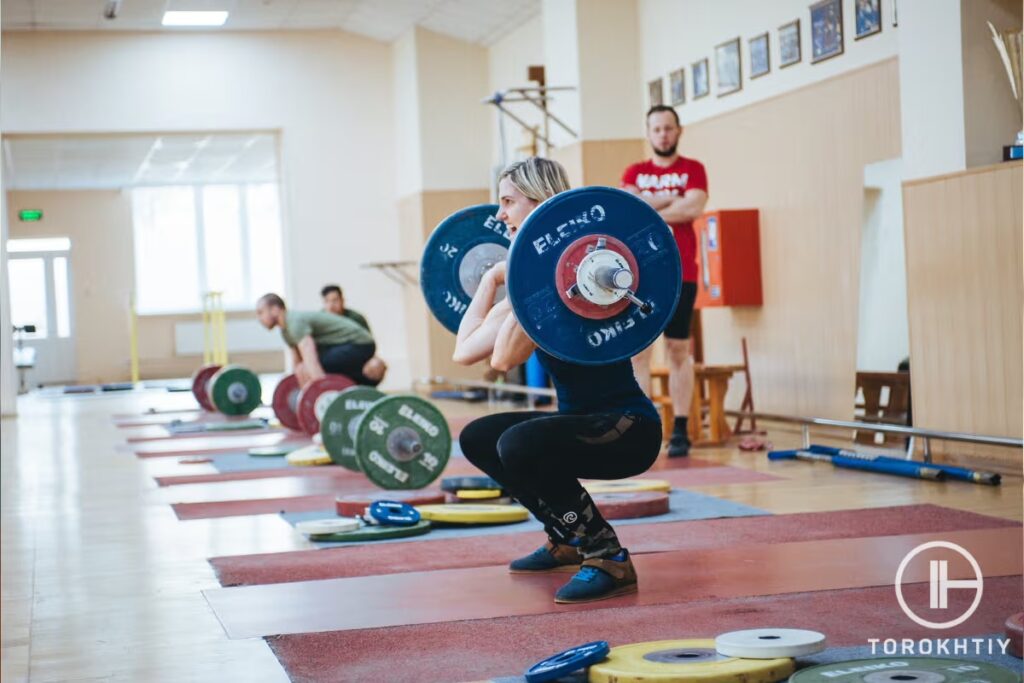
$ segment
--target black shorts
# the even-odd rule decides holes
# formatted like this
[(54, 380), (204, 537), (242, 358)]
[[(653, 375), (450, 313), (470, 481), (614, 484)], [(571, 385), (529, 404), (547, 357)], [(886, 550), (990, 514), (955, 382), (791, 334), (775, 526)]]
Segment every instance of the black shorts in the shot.
[(664, 333), (667, 338), (684, 340), (690, 337), (695, 300), (697, 292), (697, 283), (684, 281), (681, 287), (680, 295), (673, 315)]
[(317, 351), (320, 363), (325, 372), (332, 374), (342, 374), (347, 376), (358, 384), (374, 386), (379, 383), (367, 379), (362, 373), (363, 366), (375, 353), (375, 344), (345, 344), (326, 346), (318, 346)]

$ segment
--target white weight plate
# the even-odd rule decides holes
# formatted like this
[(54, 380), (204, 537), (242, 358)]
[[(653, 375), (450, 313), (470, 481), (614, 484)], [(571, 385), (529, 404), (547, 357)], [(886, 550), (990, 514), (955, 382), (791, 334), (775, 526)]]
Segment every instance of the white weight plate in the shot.
[(357, 530), (361, 525), (361, 521), (355, 518), (338, 517), (304, 521), (296, 523), (295, 527), (298, 532), (308, 536), (316, 536), (347, 532)]
[(715, 647), (717, 652), (726, 656), (753, 659), (773, 659), (787, 657), (798, 657), (816, 653), (826, 649), (826, 636), (816, 631), (781, 628), (763, 628), (729, 632), (715, 637)]

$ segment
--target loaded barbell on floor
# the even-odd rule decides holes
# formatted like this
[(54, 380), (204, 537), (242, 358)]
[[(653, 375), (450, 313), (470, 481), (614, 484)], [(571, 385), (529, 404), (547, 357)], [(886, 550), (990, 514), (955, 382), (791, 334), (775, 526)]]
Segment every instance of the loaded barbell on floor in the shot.
[(654, 342), (671, 319), (681, 288), (681, 264), (678, 249), (669, 227), (649, 204), (628, 192), (608, 187), (585, 187), (560, 193), (540, 204), (524, 222), (510, 247), (509, 230), (496, 217), (497, 205), (475, 205), (444, 218), (428, 239), (421, 264), (421, 286), (430, 311), (449, 330), (455, 332), (484, 274), (503, 257), (507, 260), (506, 293), (519, 323), (540, 349), (566, 362), (597, 366), (630, 358)]
[(257, 375), (244, 367), (232, 364), (226, 365), (206, 364), (197, 369), (192, 378), (192, 393), (203, 409), (234, 416), (247, 415), (260, 405), (262, 398), (261, 384)]
[(376, 485), (385, 489), (417, 489), (425, 487), (441, 475), (450, 457), (452, 440), (446, 419), (433, 404), (419, 397), (410, 395), (385, 395), (369, 387), (356, 386), (340, 392), (327, 407), (320, 422), (320, 435), (325, 449), (334, 462), (353, 471), (361, 471)]
[(315, 380), (302, 390), (295, 375), (288, 375), (279, 382), (274, 392), (273, 407), (275, 414), (284, 426), (313, 435), (319, 434), (324, 449), (333, 462), (353, 471), (362, 472), (375, 484), (385, 489), (422, 489), (441, 475), (450, 457), (452, 441), (446, 419), (434, 405), (418, 396), (402, 395), (388, 396), (371, 387), (357, 385), (345, 375), (329, 375)]

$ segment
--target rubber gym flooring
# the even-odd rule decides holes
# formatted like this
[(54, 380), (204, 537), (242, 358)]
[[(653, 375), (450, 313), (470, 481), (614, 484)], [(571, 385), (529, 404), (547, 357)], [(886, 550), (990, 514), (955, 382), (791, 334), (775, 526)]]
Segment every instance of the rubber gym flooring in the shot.
[[(514, 681), (528, 665), (561, 649), (600, 638), (617, 643), (714, 636), (725, 631), (771, 625), (820, 630), (828, 635), (831, 649), (814, 660), (865, 654), (868, 638), (927, 638), (935, 635), (906, 618), (893, 596), (892, 577), (905, 552), (926, 540), (955, 541), (975, 554), (986, 578), (983, 599), (971, 618), (941, 635), (973, 637), (1001, 633), (1003, 621), (1024, 603), (1021, 585), (1021, 479), (1010, 476), (1000, 487), (928, 482), (839, 470), (823, 464), (767, 461), (766, 454), (727, 448), (697, 450), (686, 462), (660, 460), (645, 477), (667, 479), (673, 487), (673, 515), (616, 524), (624, 544), (633, 550), (640, 577), (640, 593), (586, 605), (554, 605), (550, 596), (567, 575), (511, 576), (504, 564), (540, 545), (541, 535), (531, 523), (346, 547), (312, 544), (294, 531), (290, 521), (331, 511), (335, 495), (374, 490), (362, 476), (336, 467), (301, 468), (248, 462), (247, 447), (297, 439), (277, 432), (160, 439), (161, 420), (191, 417), (190, 413), (145, 412), (191, 408), (189, 394), (149, 392), (98, 396), (28, 397), (16, 422), (4, 422), (2, 433), (3, 680)], [(455, 432), (487, 407), (438, 401)], [(796, 446), (800, 435), (765, 424), (776, 448)], [(913, 575), (908, 597), (927, 595), (927, 576)], [(447, 473), (473, 473), (470, 463), (453, 456)], [(963, 576), (968, 567), (950, 563), (950, 578)], [(953, 590), (950, 605), (969, 598)], [(152, 438), (128, 443), (130, 434)]]

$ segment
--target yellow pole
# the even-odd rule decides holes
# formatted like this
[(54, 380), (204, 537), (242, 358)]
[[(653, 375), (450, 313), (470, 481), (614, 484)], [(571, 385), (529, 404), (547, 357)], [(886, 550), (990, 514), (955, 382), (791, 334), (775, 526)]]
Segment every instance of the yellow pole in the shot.
[(227, 366), (227, 314), (224, 310), (224, 294), (220, 293), (220, 326), (224, 333), (221, 338), (223, 340), (224, 348), (224, 365)]
[(209, 321), (208, 307), (209, 301), (209, 293), (204, 293), (202, 300), (202, 308), (203, 344), (203, 364), (208, 366), (212, 361), (212, 355), (211, 332)]
[(223, 366), (228, 364), (228, 348), (226, 322), (226, 315), (223, 303), (223, 292), (217, 292), (218, 313), (220, 328), (221, 356)]
[(138, 384), (140, 380), (139, 371), (138, 339), (135, 297), (134, 292), (130, 293), (129, 311), (130, 315), (130, 364), (131, 380), (133, 384)]

